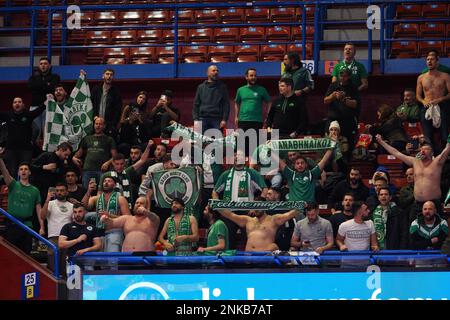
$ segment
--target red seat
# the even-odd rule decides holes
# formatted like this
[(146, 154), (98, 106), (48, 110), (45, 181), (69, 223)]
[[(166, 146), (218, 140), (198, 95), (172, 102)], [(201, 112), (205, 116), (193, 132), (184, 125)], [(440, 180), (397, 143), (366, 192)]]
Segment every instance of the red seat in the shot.
[[(171, 30), (163, 30), (163, 34), (162, 39), (164, 43), (173, 43), (175, 38), (175, 33), (173, 29), (169, 29)], [(188, 33), (187, 29), (179, 29), (178, 32), (178, 42), (187, 42), (188, 37)]]
[(442, 52), (443, 50), (443, 41), (420, 41), (418, 44), (418, 52), (420, 57), (425, 57), (428, 53), (428, 52), (432, 50), (436, 50), (438, 52)]
[(256, 8), (247, 9), (245, 10), (246, 20), (248, 22), (264, 22), (269, 21), (269, 10), (268, 8), (264, 8), (254, 7)]
[[(293, 40), (297, 40), (301, 41), (302, 39), (302, 34), (303, 26), (301, 25), (299, 26), (294, 26), (292, 29), (292, 34)], [(306, 39), (313, 39), (314, 37), (314, 27), (311, 25), (306, 25), (305, 32)]]
[(155, 61), (155, 48), (153, 47), (132, 47), (134, 48), (130, 48), (130, 58), (132, 63), (136, 64), (151, 63), (154, 59)]
[(419, 29), (419, 25), (416, 23), (400, 23), (394, 25), (394, 29), (393, 36), (402, 38), (403, 37), (417, 37), (418, 35)]
[[(172, 46), (168, 46), (164, 47), (157, 47), (155, 53), (156, 58), (158, 62), (159, 63), (163, 64), (174, 63), (174, 47)], [(181, 48), (179, 46), (179, 57), (181, 52)]]
[(270, 44), (272, 45), (267, 45), (261, 46), (261, 57), (263, 61), (282, 61), (286, 52), (286, 48), (285, 45), (275, 44)]
[(227, 42), (237, 42), (239, 38), (239, 28), (234, 27), (232, 28), (224, 27), (226, 28), (218, 28), (214, 29), (214, 41), (218, 43)]
[(237, 62), (254, 62), (258, 61), (259, 55), (259, 46), (257, 45), (240, 45), (235, 48), (235, 53)]
[(105, 62), (103, 63), (111, 65), (112, 63), (112, 65), (123, 64), (127, 64), (127, 60), (124, 58), (106, 58)]
[(404, 186), (408, 185), (407, 179), (406, 178), (402, 178), (398, 177), (399, 178), (395, 178), (391, 179), (391, 183), (396, 187), (399, 189), (403, 188)]
[(111, 32), (109, 31), (86, 31), (85, 38), (86, 44), (109, 44), (109, 43), (111, 36)]
[(445, 24), (443, 23), (425, 23), (420, 25), (420, 37), (425, 37), (438, 38), (445, 37)]
[(114, 64), (121, 64), (120, 61), (122, 61), (126, 63), (129, 57), (129, 49), (127, 48), (105, 48), (103, 56), (104, 61), (109, 64), (113, 64), (113, 60), (109, 60), (109, 62), (108, 63), (108, 59), (117, 58), (123, 60), (116, 60)]
[(103, 55), (104, 49), (102, 48), (88, 48), (88, 52), (85, 60), (85, 64), (101, 64), (103, 61)]
[(421, 15), (421, 5), (411, 4), (407, 4), (403, 5), (397, 5), (396, 10), (396, 18), (403, 18), (416, 17), (420, 17)]
[(232, 62), (234, 58), (234, 46), (227, 46), (222, 45), (218, 46), (211, 46), (209, 49), (209, 58), (213, 63), (226, 62)]
[(187, 46), (182, 48), (182, 57), (185, 63), (199, 63), (204, 62), (206, 61), (207, 53), (207, 47), (205, 46)]
[[(292, 44), (287, 46), (287, 51), (290, 52), (298, 52), (300, 55), (301, 57), (303, 50), (303, 48), (301, 43), (295, 43), (297, 44)], [(306, 58), (308, 59), (312, 58), (313, 54), (313, 44), (311, 43), (306, 43), (305, 47), (306, 51)]]
[(446, 38), (450, 38), (450, 24), (448, 24), (446, 28)]
[(209, 28), (203, 28), (199, 29), (190, 29), (189, 32), (189, 41), (193, 43), (200, 42), (211, 42), (213, 37), (213, 29)]
[(402, 57), (416, 57), (417, 55), (417, 43), (414, 41), (395, 41), (393, 42), (392, 43), (391, 53), (393, 56)]
[(450, 57), (450, 41), (445, 41), (445, 55), (448, 57)]
[(143, 18), (143, 13), (140, 11), (128, 11), (124, 12), (120, 12), (119, 15), (119, 23), (122, 24), (139, 24), (142, 22)]
[(216, 9), (207, 9), (205, 10), (197, 10), (195, 14), (195, 19), (197, 23), (217, 23), (220, 19), (220, 11)]
[(406, 134), (411, 138), (411, 137), (420, 135), (423, 133), (420, 122), (413, 123), (405, 122), (403, 124), (403, 128)]
[(291, 7), (277, 7), (279, 8), (274, 8), (270, 9), (270, 20), (273, 22), (290, 22), (294, 21), (295, 17), (295, 8)]
[(221, 9), (220, 12), (220, 18), (223, 24), (224, 23), (239, 23), (245, 21), (245, 13), (244, 9), (236, 8), (228, 8), (226, 9)]
[[(314, 20), (315, 10), (315, 6), (313, 5), (306, 5), (305, 8), (306, 21), (310, 21)], [(301, 6), (297, 8), (296, 9), (296, 18), (298, 21), (302, 21), (303, 17), (302, 8)]]
[(118, 15), (117, 11), (108, 11), (106, 12), (97, 12), (96, 11), (94, 20), (97, 25), (114, 25), (117, 21)]
[(152, 29), (148, 30), (138, 30), (137, 39), (138, 43), (159, 43), (162, 37), (162, 30), (160, 29)]
[(422, 7), (422, 15), (423, 17), (432, 18), (436, 18), (440, 17), (442, 18), (447, 17), (448, 19), (447, 9), (447, 5), (443, 3), (439, 3), (441, 4), (423, 4)]
[[(178, 13), (178, 23), (183, 24), (189, 24), (194, 22), (195, 12), (196, 11), (192, 10), (186, 9), (188, 10), (179, 10)], [(172, 12), (171, 17), (172, 23), (175, 19), (175, 12)]]
[(80, 11), (80, 22), (82, 26), (90, 25), (93, 23), (95, 14), (94, 12), (86, 12), (82, 11), (81, 13)]
[(240, 28), (240, 41), (245, 42), (260, 42), (264, 41), (265, 36), (264, 27), (242, 27), (244, 28)]
[(266, 37), (267, 41), (286, 41), (290, 40), (291, 36), (290, 27), (286, 26), (275, 26), (271, 27), (267, 27), (266, 30)]
[(170, 12), (166, 10), (156, 10), (152, 11), (146, 11), (144, 15), (144, 22), (148, 24), (152, 24), (159, 23), (164, 24), (169, 22), (169, 20)]
[(135, 43), (136, 41), (136, 30), (121, 30), (119, 31), (112, 31), (111, 38), (112, 38), (112, 42), (115, 43), (119, 44), (120, 43)]

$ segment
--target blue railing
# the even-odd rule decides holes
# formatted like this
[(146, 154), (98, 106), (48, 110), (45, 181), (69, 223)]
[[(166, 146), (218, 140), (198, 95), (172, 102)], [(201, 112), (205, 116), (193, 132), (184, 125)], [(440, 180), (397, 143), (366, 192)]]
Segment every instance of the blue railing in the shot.
[[(428, 3), (428, 0), (393, 0), (389, 2), (378, 0), (341, 0), (305, 1), (259, 2), (212, 3), (136, 4), (80, 5), (81, 12), (90, 11), (105, 11), (116, 10), (121, 11), (144, 10), (174, 10), (173, 22), (169, 24), (147, 25), (101, 26), (90, 26), (82, 27), (81, 31), (96, 30), (134, 30), (164, 28), (171, 28), (175, 31), (173, 43), (161, 44), (94, 45), (67, 45), (67, 39), (66, 12), (67, 8), (66, 0), (63, 0), (61, 6), (37, 6), (38, 0), (33, 0), (33, 6), (27, 7), (20, 7), (8, 6), (0, 9), (0, 14), (27, 13), (31, 15), (31, 26), (24, 28), (1, 28), (0, 32), (30, 32), (30, 47), (0, 48), (0, 51), (29, 50), (30, 54), (30, 61), (29, 66), (31, 71), (36, 50), (47, 49), (47, 56), (51, 57), (53, 49), (61, 50), (61, 64), (65, 64), (66, 56), (66, 49), (95, 48), (109, 48), (160, 47), (173, 46), (174, 52), (173, 77), (178, 77), (179, 72), (179, 52), (178, 48), (193, 45), (189, 43), (179, 43), (178, 38), (178, 32), (180, 28), (196, 28), (252, 26), (302, 26), (301, 36), (302, 60), (306, 60), (306, 44), (313, 44), (313, 58), (317, 69), (320, 58), (320, 50), (323, 45), (343, 44), (348, 40), (323, 40), (323, 28), (330, 25), (344, 24), (342, 21), (326, 20), (326, 10), (329, 5), (378, 5), (381, 9), (381, 29), (379, 42), (372, 39), (372, 30), (367, 29), (367, 40), (351, 41), (356, 44), (367, 43), (368, 49), (368, 72), (372, 71), (372, 49), (379, 44), (380, 52), (380, 70), (384, 73), (385, 65), (391, 42), (405, 40), (392, 38), (392, 24), (400, 22), (446, 22), (448, 19), (434, 19), (426, 18), (410, 20), (394, 19), (395, 10), (394, 6), (401, 3), (405, 4)], [(184, 9), (198, 9), (239, 8), (246, 9), (260, 7), (268, 8), (281, 7), (302, 7), (302, 21), (294, 22), (247, 23), (219, 24), (179, 24), (179, 10)], [(277, 41), (273, 42), (230, 42), (225, 44), (229, 46), (247, 44), (251, 45), (280, 44), (293, 44), (299, 42), (293, 41)], [(37, 27), (37, 11), (47, 11), (48, 27)], [(47, 45), (36, 46), (36, 31), (47, 30)], [(307, 21), (305, 6), (314, 6), (314, 21)], [(51, 40), (54, 31), (61, 31), (61, 45), (55, 45)], [(60, 12), (62, 16), (62, 26), (53, 27), (53, 15)], [(314, 36), (312, 40), (306, 38), (306, 28), (309, 24), (314, 27)], [(445, 41), (445, 38), (414, 38), (406, 40), (418, 41)], [(365, 25), (367, 20), (351, 20), (344, 23), (348, 25)], [(224, 45), (224, 43), (198, 43), (199, 46), (215, 46)], [(447, 3), (449, 0), (434, 0), (433, 3)]]
[(0, 214), (4, 216), (11, 222), (15, 224), (32, 236), (42, 242), (46, 245), (53, 250), (54, 256), (54, 269), (53, 273), (56, 278), (60, 278), (59, 269), (59, 256), (58, 247), (37, 233), (35, 231), (24, 224), (16, 218), (4, 210), (5, 209), (0, 208)]

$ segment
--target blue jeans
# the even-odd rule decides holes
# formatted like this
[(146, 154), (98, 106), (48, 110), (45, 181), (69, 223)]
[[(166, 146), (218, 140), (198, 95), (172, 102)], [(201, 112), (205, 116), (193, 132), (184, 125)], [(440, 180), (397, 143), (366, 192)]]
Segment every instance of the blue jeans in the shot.
[[(42, 134), (43, 129), (45, 125), (46, 115), (46, 110), (44, 110), (40, 115), (33, 120), (34, 126), (35, 124), (36, 132), (33, 134), (37, 134), (36, 139)], [(32, 111), (38, 108), (40, 106), (30, 106), (30, 111)]]
[[(435, 146), (433, 137), (433, 133), (435, 128), (433, 127), (432, 120), (426, 120), (425, 117), (426, 109), (422, 107), (421, 114), (421, 124), (423, 133), (429, 140), (433, 146), (434, 152), (436, 154), (441, 150), (441, 146)], [(440, 134), (440, 138), (441, 144), (445, 145), (447, 138), (448, 133), (447, 128), (447, 112), (446, 110), (447, 104), (443, 104), (440, 108), (441, 120), (441, 124), (439, 128), (438, 127)]]
[(100, 171), (83, 171), (82, 178), (82, 185), (86, 190), (88, 187), (90, 178), (95, 178), (96, 180), (97, 186), (100, 182), (100, 179), (102, 175), (102, 172)]
[(122, 229), (112, 229), (105, 232), (104, 243), (104, 252), (121, 252), (122, 250), (122, 246), (124, 238), (123, 232)]
[(209, 129), (220, 129), (220, 125), (221, 119), (211, 118), (200, 118), (200, 120), (202, 123), (202, 133), (203, 135), (205, 131)]

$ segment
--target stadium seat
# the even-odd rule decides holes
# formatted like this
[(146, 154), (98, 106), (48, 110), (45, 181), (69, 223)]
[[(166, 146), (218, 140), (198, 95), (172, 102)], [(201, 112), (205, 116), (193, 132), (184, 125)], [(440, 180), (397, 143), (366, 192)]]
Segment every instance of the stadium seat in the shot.
[(104, 12), (96, 12), (94, 18), (94, 23), (98, 25), (112, 25), (116, 24), (118, 16), (118, 15), (117, 11), (108, 11)]
[(109, 64), (126, 64), (129, 58), (129, 49), (127, 48), (105, 48), (104, 51), (103, 57), (104, 63)]
[(138, 30), (137, 37), (137, 41), (140, 43), (159, 43), (162, 37), (162, 30), (160, 29), (151, 29), (149, 30)]
[[(173, 28), (169, 30), (163, 30), (163, 34), (162, 39), (164, 43), (173, 43), (175, 37)], [(179, 29), (178, 32), (178, 42), (187, 42), (188, 37), (188, 33), (187, 29)]]
[[(290, 52), (298, 52), (300, 55), (301, 56), (303, 49), (302, 44), (300, 43), (295, 43), (297, 44), (293, 44), (287, 45), (287, 51)], [(306, 49), (306, 58), (311, 58), (313, 55), (313, 44), (311, 43), (306, 43), (305, 47)]]
[(81, 25), (85, 26), (87, 25), (91, 25), (94, 21), (95, 12), (86, 12), (82, 11), (80, 14), (80, 21)]
[(206, 62), (207, 52), (207, 47), (202, 45), (198, 46), (187, 46), (182, 48), (182, 57), (185, 63), (199, 63)]
[(112, 43), (118, 44), (129, 43), (135, 43), (136, 41), (136, 30), (119, 30), (117, 31), (112, 31), (111, 37)]
[(219, 21), (220, 17), (220, 11), (216, 9), (210, 9), (206, 10), (197, 10), (195, 13), (195, 21), (198, 23), (216, 23)]
[(273, 26), (271, 27), (267, 27), (266, 30), (266, 40), (270, 42), (273, 41), (286, 41), (290, 40), (291, 37), (290, 28), (289, 26)]
[[(181, 24), (190, 24), (194, 22), (195, 14), (195, 12), (196, 11), (187, 9), (188, 10), (179, 10), (178, 13), (178, 23)], [(175, 12), (172, 12), (171, 15), (171, 21), (174, 22), (175, 20)]]
[(445, 37), (445, 24), (443, 23), (425, 23), (420, 25), (420, 37), (427, 38), (427, 37), (432, 38), (438, 38)]
[(222, 45), (218, 46), (211, 46), (209, 49), (209, 60), (214, 63), (225, 62), (232, 62), (234, 58), (234, 46), (227, 46)]
[(406, 134), (411, 138), (411, 137), (419, 135), (423, 133), (420, 122), (413, 123), (405, 122), (403, 124), (403, 128)]
[(286, 52), (286, 46), (284, 45), (276, 44), (272, 44), (270, 45), (265, 45), (261, 46), (261, 57), (263, 61), (282, 61), (284, 56)]
[(229, 8), (227, 9), (221, 9), (220, 12), (220, 20), (224, 23), (237, 23), (244, 22), (245, 20), (245, 13), (244, 9), (238, 8)]
[(446, 31), (446, 38), (450, 38), (450, 24), (447, 24)]
[(85, 38), (86, 44), (109, 44), (109, 43), (111, 36), (111, 32), (109, 31), (86, 31), (86, 36)]
[(235, 51), (236, 61), (239, 62), (254, 62), (258, 61), (259, 55), (259, 46), (257, 45), (239, 45), (241, 46), (236, 46)]
[(396, 10), (396, 18), (405, 18), (420, 17), (421, 15), (421, 5), (411, 4), (405, 4), (403, 5), (397, 5)]
[(246, 21), (250, 23), (255, 22), (265, 22), (269, 21), (269, 9), (267, 8), (256, 8), (246, 9), (245, 12)]
[(332, 215), (332, 212), (330, 207), (329, 209), (327, 204), (320, 204), (319, 207), (319, 215), (323, 217), (328, 217)]
[[(302, 33), (303, 27), (301, 24), (300, 26), (296, 26), (292, 27), (292, 36), (293, 40), (297, 40), (301, 41), (302, 39)], [(314, 27), (311, 25), (306, 25), (305, 32), (306, 39), (313, 39), (314, 37)]]
[(165, 24), (169, 22), (170, 12), (166, 10), (156, 10), (152, 11), (146, 11), (144, 15), (144, 22), (148, 24), (157, 24), (157, 23), (161, 24)]
[(132, 63), (136, 64), (151, 63), (154, 59), (155, 61), (155, 48), (153, 47), (142, 47), (136, 48), (138, 47), (132, 47), (134, 48), (130, 48), (130, 58)]
[(202, 42), (211, 42), (213, 37), (213, 29), (209, 28), (203, 28), (199, 29), (190, 29), (189, 32), (189, 42), (193, 43)]
[(445, 55), (448, 57), (450, 57), (450, 41), (445, 41)]
[(407, 179), (403, 177), (404, 178), (396, 177), (391, 179), (391, 183), (397, 188), (400, 189), (407, 185), (408, 184)]
[(265, 40), (265, 32), (264, 27), (243, 27), (245, 28), (240, 28), (240, 41), (245, 42), (261, 42)]
[[(155, 53), (156, 58), (158, 62), (159, 63), (163, 64), (167, 64), (174, 63), (174, 47), (172, 46), (167, 46), (165, 47), (157, 47)], [(181, 47), (178, 48), (179, 52), (179, 57), (181, 52)]]
[(106, 64), (112, 65), (123, 64), (127, 64), (127, 60), (124, 58), (104, 58), (107, 59), (103, 62)]
[(403, 163), (401, 160), (391, 155), (382, 154), (377, 156), (377, 163), (381, 166), (382, 166), (386, 167), (389, 173), (391, 179), (394, 178), (404, 178)]
[(416, 23), (399, 23), (394, 25), (394, 29), (393, 36), (402, 38), (405, 37), (417, 37), (418, 35), (419, 29), (419, 25)]
[(88, 52), (85, 61), (86, 64), (101, 64), (103, 61), (103, 55), (104, 49), (102, 48), (88, 48)]
[(401, 57), (409, 57), (413, 58), (417, 56), (417, 43), (414, 41), (396, 41), (392, 42), (391, 54), (394, 56)]
[(128, 11), (126, 12), (120, 12), (119, 15), (119, 23), (123, 25), (124, 24), (139, 24), (142, 22), (143, 18), (143, 13), (140, 11)]
[[(306, 21), (312, 21), (314, 20), (315, 10), (315, 6), (313, 5), (306, 5), (305, 8)], [(303, 17), (302, 8), (301, 6), (297, 8), (296, 9), (296, 18), (298, 22), (302, 21)]]
[(224, 28), (218, 28), (214, 29), (214, 41), (218, 43), (229, 42), (237, 42), (239, 39), (239, 28), (234, 27), (230, 28), (226, 27)]
[(420, 41), (418, 44), (418, 52), (420, 57), (425, 57), (430, 50), (435, 50), (438, 52), (442, 52), (443, 50), (443, 41)]
[(295, 8), (289, 7), (280, 7), (276, 8), (271, 8), (270, 11), (270, 20), (273, 22), (290, 22), (294, 21), (295, 17)]
[(423, 4), (422, 7), (422, 16), (428, 18), (437, 18), (442, 17), (440, 18), (448, 17), (447, 9), (447, 5), (445, 3), (442, 3), (438, 4)]

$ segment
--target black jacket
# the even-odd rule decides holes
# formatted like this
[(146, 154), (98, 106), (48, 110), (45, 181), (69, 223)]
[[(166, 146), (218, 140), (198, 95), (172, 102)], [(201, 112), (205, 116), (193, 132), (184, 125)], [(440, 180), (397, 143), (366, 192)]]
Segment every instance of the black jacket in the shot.
[(354, 84), (350, 82), (346, 85), (342, 85), (337, 81), (332, 83), (331, 83), (326, 93), (326, 97), (327, 96), (336, 91), (345, 91), (345, 96), (357, 101), (357, 107), (354, 109), (347, 106), (342, 102), (335, 100), (330, 103), (328, 112), (328, 116), (329, 120), (337, 120), (341, 122), (358, 116), (360, 109), (360, 97), (358, 89)]
[(46, 95), (50, 93), (54, 95), (55, 87), (56, 85), (61, 82), (59, 75), (53, 74), (51, 69), (45, 74), (42, 73), (39, 68), (34, 68), (33, 75), (29, 77), (28, 83), (28, 87), (31, 91), (32, 96), (32, 100), (31, 105), (34, 106), (38, 106), (46, 101)]
[[(435, 222), (431, 228), (428, 228), (425, 223), (424, 218), (421, 213), (418, 218), (411, 223), (410, 229), (410, 233), (411, 249), (418, 250), (425, 250), (430, 249), (439, 250), (444, 242), (448, 234), (448, 226), (446, 221), (441, 218), (437, 215), (436, 216)], [(434, 236), (438, 238), (438, 242), (433, 244), (431, 240)]]
[[(57, 182), (64, 182), (64, 169), (65, 171), (64, 161), (57, 156), (55, 152), (44, 152), (37, 157), (31, 164), (32, 184), (36, 186), (40, 189), (41, 195), (47, 193), (48, 187), (52, 187), (56, 185)], [(57, 163), (57, 168), (55, 172), (48, 171), (43, 169), (43, 165), (51, 164), (49, 163)], [(42, 201), (46, 201), (43, 198)]]
[(364, 185), (362, 181), (361, 181), (356, 189), (352, 189), (348, 180), (344, 180), (337, 183), (333, 189), (328, 199), (328, 207), (332, 208), (341, 209), (341, 203), (346, 193), (352, 193), (354, 197), (354, 201), (365, 201), (369, 194), (369, 189)]
[(278, 97), (273, 103), (268, 115), (266, 123), (268, 128), (279, 129), (280, 135), (288, 135), (295, 131), (298, 134), (305, 134), (307, 129), (307, 117), (305, 116), (307, 112), (304, 101), (294, 94), (287, 98), (283, 96)]
[(197, 89), (194, 101), (193, 112), (193, 120), (198, 120), (201, 118), (207, 118), (220, 119), (226, 121), (228, 121), (230, 109), (228, 90), (226, 84), (219, 80), (210, 82), (205, 81), (198, 86)]
[[(106, 126), (107, 130), (112, 128), (116, 129), (120, 119), (122, 107), (122, 99), (118, 88), (112, 85), (109, 90), (106, 98), (105, 121)], [(94, 87), (91, 93), (91, 98), (93, 106), (94, 116), (99, 116), (99, 112), (101, 100), (103, 92), (103, 82)]]
[(385, 250), (403, 250), (408, 248), (409, 233), (408, 230), (408, 222), (409, 216), (402, 210), (396, 205), (393, 205), (388, 211), (386, 224), (385, 245)]
[(378, 134), (382, 135), (384, 139), (389, 141), (390, 145), (391, 144), (396, 141), (400, 141), (407, 142), (408, 140), (407, 136), (403, 128), (403, 121), (394, 113), (387, 119), (381, 123), (375, 125), (370, 129), (370, 133), (374, 136)]

